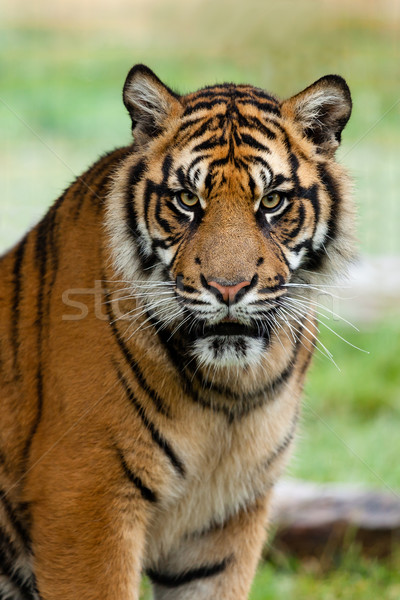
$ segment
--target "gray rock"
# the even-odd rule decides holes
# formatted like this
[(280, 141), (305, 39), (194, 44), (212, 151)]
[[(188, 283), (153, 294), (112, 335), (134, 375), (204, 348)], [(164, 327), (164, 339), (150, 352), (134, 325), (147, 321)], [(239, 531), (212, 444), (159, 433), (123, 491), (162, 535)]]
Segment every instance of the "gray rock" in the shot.
[(272, 521), (274, 532), (273, 547), (301, 556), (319, 556), (328, 549), (332, 554), (344, 549), (355, 541), (366, 554), (374, 556), (384, 556), (391, 553), (395, 545), (400, 545), (400, 494), (383, 491), (363, 487), (338, 484), (318, 484), (294, 480), (287, 480), (279, 483), (275, 488), (272, 515)]

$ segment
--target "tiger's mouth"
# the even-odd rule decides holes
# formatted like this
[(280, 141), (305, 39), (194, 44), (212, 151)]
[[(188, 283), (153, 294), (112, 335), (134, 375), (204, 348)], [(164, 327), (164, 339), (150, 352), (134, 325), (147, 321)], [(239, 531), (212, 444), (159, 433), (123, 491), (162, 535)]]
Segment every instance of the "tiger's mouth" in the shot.
[(238, 322), (230, 321), (223, 321), (217, 324), (204, 327), (200, 336), (198, 337), (223, 336), (244, 336), (257, 337), (259, 336), (259, 332), (256, 327), (249, 325), (242, 324)]
[[(259, 338), (269, 338), (271, 330), (271, 318), (267, 320), (247, 323), (242, 323), (236, 319), (224, 319), (218, 323), (210, 324), (203, 321), (190, 326), (187, 335), (191, 341), (213, 337), (217, 337), (232, 338), (236, 337)], [(270, 312), (274, 312), (274, 308)]]

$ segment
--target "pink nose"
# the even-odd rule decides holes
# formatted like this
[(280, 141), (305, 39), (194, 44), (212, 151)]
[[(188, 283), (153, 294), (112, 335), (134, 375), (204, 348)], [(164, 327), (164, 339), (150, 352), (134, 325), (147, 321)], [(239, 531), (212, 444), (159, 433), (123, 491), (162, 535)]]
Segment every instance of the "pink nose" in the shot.
[(237, 284), (233, 285), (225, 286), (221, 285), (214, 281), (208, 281), (208, 285), (217, 289), (221, 294), (223, 298), (224, 302), (233, 302), (238, 292), (243, 288), (250, 285), (250, 281), (243, 281)]

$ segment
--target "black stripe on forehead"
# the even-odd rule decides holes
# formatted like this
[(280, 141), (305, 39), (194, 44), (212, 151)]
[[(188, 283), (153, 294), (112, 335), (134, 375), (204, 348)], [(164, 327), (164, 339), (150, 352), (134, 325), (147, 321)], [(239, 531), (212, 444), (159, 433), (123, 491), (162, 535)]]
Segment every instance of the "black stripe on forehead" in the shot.
[[(203, 118), (196, 119), (190, 118), (189, 122), (193, 125), (193, 132), (186, 127), (188, 121), (183, 121), (184, 133), (180, 146), (185, 146), (191, 141), (197, 142), (190, 151), (201, 154), (194, 157), (188, 167), (180, 167), (176, 173), (181, 186), (196, 189), (200, 173), (199, 163), (208, 162), (206, 166), (208, 173), (205, 182), (206, 189), (210, 192), (215, 184), (216, 170), (231, 162), (237, 169), (244, 169), (248, 175), (252, 166), (258, 165), (264, 169), (264, 187), (279, 187), (282, 183), (292, 179), (282, 174), (273, 175), (271, 167), (265, 157), (272, 153), (267, 140), (275, 140), (279, 136), (286, 151), (295, 184), (299, 187), (297, 172), (299, 163), (291, 148), (290, 140), (284, 128), (274, 119), (252, 114), (247, 115), (243, 106), (238, 106), (224, 89), (226, 95), (225, 110), (219, 108), (211, 114), (205, 114)], [(225, 147), (224, 155), (213, 160), (213, 150)], [(207, 94), (212, 92), (216, 88), (209, 88)], [(242, 92), (236, 95), (248, 97)], [(250, 184), (253, 194), (255, 186)], [(198, 106), (203, 106), (202, 98)], [(261, 91), (257, 96), (262, 97)], [(224, 104), (218, 100), (218, 104)]]
[(220, 105), (226, 104), (226, 100), (223, 98), (215, 98), (211, 100), (209, 100), (196, 102), (195, 104), (189, 105), (186, 107), (182, 116), (185, 117), (201, 110), (212, 110), (215, 106)]
[(242, 84), (224, 83), (222, 84), (217, 84), (203, 87), (192, 95), (190, 97), (200, 98), (204, 96), (225, 95), (232, 95), (233, 92), (238, 97), (249, 97), (256, 96), (260, 98), (265, 99), (277, 104), (278, 102), (276, 98), (259, 88), (250, 85)]
[(277, 116), (281, 116), (280, 107), (269, 102), (262, 101), (255, 99), (248, 99), (238, 99), (238, 103), (244, 105), (248, 104), (253, 106), (260, 110), (261, 112), (266, 113), (272, 113)]
[[(247, 177), (253, 181), (249, 185), (253, 191), (255, 187), (254, 179), (251, 173), (251, 167), (260, 166), (259, 173), (265, 188), (272, 185), (276, 187), (282, 183), (291, 180), (282, 174), (274, 175), (270, 165), (261, 155), (244, 155), (239, 158), (235, 158), (232, 154), (232, 147), (230, 153), (229, 148), (226, 155), (212, 161), (212, 154), (201, 154), (193, 159), (187, 168), (179, 167), (176, 172), (180, 184), (183, 188), (191, 186), (196, 189), (202, 168), (198, 166), (200, 163), (210, 161), (203, 167), (207, 172), (205, 179), (205, 188), (210, 192), (215, 183), (216, 171), (231, 162), (233, 162), (236, 168), (245, 170)], [(221, 182), (225, 183), (227, 179), (223, 173), (221, 173)]]
[[(214, 115), (216, 116), (204, 118), (196, 120), (202, 124), (187, 135), (183, 141), (185, 144), (189, 144), (191, 141), (200, 137), (210, 130), (217, 129), (213, 126), (213, 122), (221, 115)], [(180, 130), (181, 132), (184, 127), (186, 123), (183, 124)]]
[[(187, 145), (192, 141), (201, 137), (208, 132), (214, 131), (216, 136), (218, 130), (225, 130), (226, 126), (235, 120), (239, 128), (246, 128), (257, 131), (269, 139), (276, 139), (276, 132), (263, 122), (261, 116), (252, 115), (248, 115), (240, 111), (236, 105), (229, 110), (215, 114), (205, 115), (201, 118), (188, 120), (183, 122), (178, 131), (178, 137), (180, 145)], [(276, 123), (267, 119), (263, 119), (273, 125)], [(191, 131), (187, 131), (192, 124), (194, 129)]]
[[(200, 155), (193, 159), (187, 169), (186, 176), (188, 181), (192, 182), (193, 186), (196, 187), (197, 182), (200, 175), (201, 169), (197, 165), (203, 161), (208, 160), (211, 156), (211, 154), (203, 154), (205, 155)], [(196, 168), (194, 172), (193, 170)]]
[[(263, 113), (271, 113), (276, 116), (281, 116), (279, 105), (275, 102), (255, 96), (239, 94), (235, 92), (234, 93), (222, 95), (218, 94), (213, 94), (206, 97), (192, 98), (184, 110), (182, 117), (184, 118), (190, 116), (199, 111), (203, 110), (207, 110), (211, 111), (217, 106), (225, 107), (227, 113), (232, 110), (237, 111), (240, 106), (245, 107), (246, 105), (254, 107)], [(193, 121), (196, 119), (190, 119)]]
[(279, 110), (279, 103), (277, 99), (261, 89), (252, 86), (229, 84), (216, 85), (206, 87), (190, 95), (186, 100), (189, 106), (197, 102), (215, 98), (220, 98), (240, 100), (245, 102), (258, 101), (266, 104), (266, 103)]
[(191, 150), (194, 152), (200, 152), (206, 150), (211, 150), (216, 148), (221, 147), (227, 144), (227, 139), (223, 134), (219, 136), (214, 135), (199, 143)]

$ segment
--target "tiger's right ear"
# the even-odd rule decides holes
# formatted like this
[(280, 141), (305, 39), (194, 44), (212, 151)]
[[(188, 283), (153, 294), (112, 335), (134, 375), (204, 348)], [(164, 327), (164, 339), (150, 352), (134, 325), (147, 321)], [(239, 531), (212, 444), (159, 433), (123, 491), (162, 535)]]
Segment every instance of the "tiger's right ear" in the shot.
[(163, 128), (164, 122), (177, 106), (181, 106), (178, 95), (162, 83), (160, 79), (145, 65), (139, 64), (131, 68), (126, 79), (123, 90), (123, 101), (131, 117), (132, 123), (132, 130), (136, 141), (144, 142), (160, 134)]

